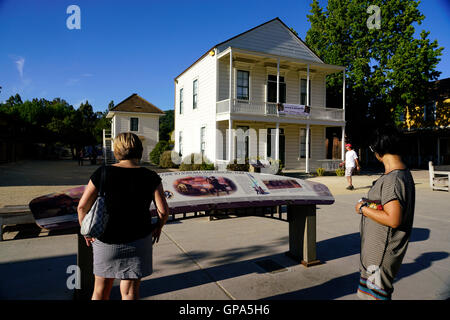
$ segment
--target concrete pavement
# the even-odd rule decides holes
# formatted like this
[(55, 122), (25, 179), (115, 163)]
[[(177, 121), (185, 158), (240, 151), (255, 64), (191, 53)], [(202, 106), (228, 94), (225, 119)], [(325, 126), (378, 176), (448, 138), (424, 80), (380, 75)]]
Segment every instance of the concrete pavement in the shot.
[[(209, 300), (248, 299), (331, 299), (346, 300), (357, 299), (355, 292), (358, 283), (359, 239), (359, 228), (360, 216), (355, 213), (353, 208), (357, 200), (366, 193), (371, 184), (379, 175), (355, 176), (354, 183), (356, 190), (351, 191), (345, 190), (345, 177), (319, 177), (311, 179), (326, 184), (336, 198), (335, 204), (318, 206), (317, 215), (317, 256), (323, 263), (317, 266), (306, 268), (284, 255), (288, 248), (288, 223), (280, 220), (258, 217), (243, 217), (214, 220), (204, 217), (175, 221), (167, 224), (159, 242), (154, 247), (154, 273), (143, 280), (141, 287), (141, 298), (154, 300), (167, 299)], [(427, 171), (415, 171), (414, 173), (417, 194), (414, 227), (409, 247), (395, 285), (393, 299), (448, 299), (450, 295), (450, 237), (450, 196), (449, 192), (431, 191), (427, 185)], [(72, 299), (72, 291), (67, 288), (68, 266), (76, 264), (76, 234), (33, 234), (29, 237), (19, 236), (22, 230), (11, 229), (5, 235), (6, 241), (0, 242), (0, 299)], [(116, 282), (111, 298), (120, 299), (119, 289)]]

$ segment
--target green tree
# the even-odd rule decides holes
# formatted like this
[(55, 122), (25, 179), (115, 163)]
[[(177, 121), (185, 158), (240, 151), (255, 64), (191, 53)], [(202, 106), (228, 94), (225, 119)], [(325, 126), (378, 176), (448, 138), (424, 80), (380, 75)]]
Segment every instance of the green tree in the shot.
[[(364, 145), (371, 128), (379, 123), (391, 123), (398, 122), (398, 116), (409, 106), (422, 103), (425, 99), (429, 82), (437, 79), (440, 73), (436, 69), (443, 48), (439, 48), (437, 41), (428, 40), (429, 32), (422, 32), (419, 39), (414, 38), (415, 29), (413, 24), (422, 22), (425, 17), (418, 9), (419, 2), (412, 0), (329, 0), (326, 9), (322, 8), (317, 0), (313, 0), (308, 18), (311, 26), (306, 35), (306, 42), (326, 63), (346, 66), (346, 107), (347, 135), (355, 144)], [(336, 101), (342, 101), (342, 74), (327, 75), (327, 105), (331, 105)], [(371, 4), (380, 7), (381, 19), (380, 28), (368, 28), (367, 21), (370, 16), (367, 10)]]
[(170, 134), (174, 129), (174, 110), (167, 110), (166, 112), (165, 110), (165, 115), (161, 116), (159, 120), (159, 140), (163, 140), (168, 141), (170, 140)]

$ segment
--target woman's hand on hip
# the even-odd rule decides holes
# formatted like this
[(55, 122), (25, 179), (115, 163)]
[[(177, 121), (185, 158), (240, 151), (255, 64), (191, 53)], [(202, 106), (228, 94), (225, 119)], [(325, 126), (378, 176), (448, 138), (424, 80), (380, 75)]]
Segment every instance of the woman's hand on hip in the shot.
[(92, 238), (84, 236), (86, 243), (87, 246), (89, 247), (91, 244), (92, 243), (95, 241), (95, 238)]

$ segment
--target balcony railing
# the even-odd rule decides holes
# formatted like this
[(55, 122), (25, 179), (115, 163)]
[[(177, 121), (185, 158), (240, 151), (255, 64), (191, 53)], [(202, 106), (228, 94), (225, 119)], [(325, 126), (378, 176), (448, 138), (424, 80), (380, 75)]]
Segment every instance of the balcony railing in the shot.
[(227, 99), (216, 102), (216, 114), (231, 113), (241, 114), (260, 115), (268, 115), (292, 118), (326, 120), (344, 120), (344, 116), (343, 109), (317, 107), (311, 106), (309, 116), (283, 114), (279, 114), (277, 108), (276, 103), (267, 102), (251, 101), (232, 99), (231, 102), (231, 111), (230, 108), (230, 99)]

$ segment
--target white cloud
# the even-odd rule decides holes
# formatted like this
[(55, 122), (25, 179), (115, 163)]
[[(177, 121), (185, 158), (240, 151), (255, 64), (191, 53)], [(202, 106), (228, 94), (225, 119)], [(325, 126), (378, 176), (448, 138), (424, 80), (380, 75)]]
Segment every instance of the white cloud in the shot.
[(21, 78), (23, 78), (23, 72), (25, 60), (23, 57), (18, 57), (15, 61), (16, 66)]

